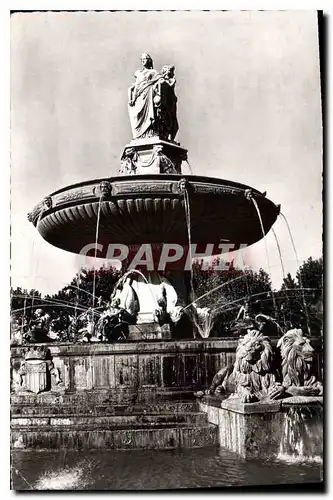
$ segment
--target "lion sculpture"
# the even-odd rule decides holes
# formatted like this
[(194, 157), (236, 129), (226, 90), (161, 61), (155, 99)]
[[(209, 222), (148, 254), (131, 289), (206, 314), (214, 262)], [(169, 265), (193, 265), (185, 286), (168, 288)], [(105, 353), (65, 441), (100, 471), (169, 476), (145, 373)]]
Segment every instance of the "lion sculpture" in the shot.
[(212, 383), (206, 394), (213, 394), (226, 393), (238, 398), (242, 403), (249, 403), (258, 401), (278, 399), (284, 392), (284, 387), (278, 382), (278, 378), (274, 367), (272, 346), (268, 337), (262, 335), (262, 333), (256, 330), (248, 330), (247, 334), (239, 339), (238, 345), (236, 351), (236, 359), (234, 364), (223, 368), (214, 376)]
[(308, 338), (304, 336), (302, 330), (294, 328), (288, 331), (280, 338), (277, 345), (280, 349), (282, 361), (282, 375), (283, 379), (282, 383), (289, 394), (296, 395), (303, 395), (312, 396), (321, 395), (323, 391), (323, 386), (316, 378), (313, 372), (313, 359), (314, 351)]

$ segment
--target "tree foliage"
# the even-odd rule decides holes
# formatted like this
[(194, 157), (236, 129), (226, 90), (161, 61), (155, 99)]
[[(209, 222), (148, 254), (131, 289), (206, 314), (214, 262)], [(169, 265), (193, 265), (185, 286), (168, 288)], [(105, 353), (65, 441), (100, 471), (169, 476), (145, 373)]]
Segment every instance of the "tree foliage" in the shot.
[(230, 324), (235, 318), (239, 309), (246, 300), (250, 300), (251, 308), (255, 314), (262, 313), (269, 315), (273, 315), (273, 305), (271, 281), (269, 276), (262, 268), (257, 272), (250, 270), (243, 270), (232, 267), (226, 271), (213, 270), (220, 265), (220, 260), (217, 258), (210, 269), (202, 272), (200, 262), (193, 265), (193, 281), (196, 298), (196, 302), (199, 307), (208, 307), (213, 311), (214, 317), (214, 334), (219, 335), (225, 335), (229, 328)]
[[(37, 290), (23, 290), (19, 287), (11, 290), (11, 302), (12, 316), (15, 324), (22, 324), (24, 320), (28, 322), (37, 308), (40, 307), (48, 314), (53, 321), (53, 327), (55, 331), (61, 331), (68, 328), (68, 317), (74, 318), (91, 307), (98, 309), (106, 305), (117, 281), (123, 273), (112, 267), (102, 267), (98, 270), (93, 270), (81, 269), (72, 280), (71, 282), (56, 293), (51, 295), (47, 294), (44, 298)], [(93, 294), (94, 282), (95, 275), (95, 294)]]
[[(240, 308), (246, 300), (249, 300), (253, 314), (263, 313), (276, 319), (284, 329), (297, 326), (312, 335), (318, 335), (322, 333), (323, 313), (323, 259), (310, 258), (300, 266), (294, 279), (289, 272), (279, 290), (273, 290), (269, 275), (262, 269), (256, 271), (230, 268), (226, 271), (213, 270), (221, 263), (217, 258), (209, 270), (203, 270), (200, 261), (193, 264), (193, 290), (191, 299), (196, 302), (197, 307), (209, 307), (213, 316), (213, 329), (211, 336), (226, 335)], [(55, 328), (61, 331), (68, 323), (68, 316), (76, 317), (91, 306), (101, 310), (106, 305), (117, 281), (122, 276), (122, 272), (112, 267), (102, 267), (98, 270), (81, 269), (70, 283), (54, 294), (42, 297), (39, 291), (19, 288), (11, 289), (12, 320), (17, 324), (21, 324), (24, 316), (29, 319), (38, 306), (50, 315), (51, 319), (56, 319)], [(95, 276), (95, 302), (93, 298), (94, 278)]]

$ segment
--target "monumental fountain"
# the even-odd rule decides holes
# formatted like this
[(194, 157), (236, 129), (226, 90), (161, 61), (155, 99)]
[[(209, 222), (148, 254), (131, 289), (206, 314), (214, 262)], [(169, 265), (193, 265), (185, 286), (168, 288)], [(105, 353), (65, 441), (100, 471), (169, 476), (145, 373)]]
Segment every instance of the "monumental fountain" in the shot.
[[(204, 323), (210, 313), (195, 302), (192, 275), (192, 259), (210, 246), (210, 253), (221, 253), (257, 242), (267, 234), (279, 215), (280, 207), (252, 187), (231, 181), (181, 173), (189, 152), (175, 140), (178, 131), (175, 68), (166, 64), (159, 73), (154, 69), (151, 57), (143, 53), (141, 69), (135, 72), (135, 80), (128, 93), (128, 108), (133, 139), (124, 147), (117, 176), (90, 180), (62, 188), (45, 197), (28, 215), (30, 221), (47, 242), (66, 251), (101, 258), (121, 259), (124, 273), (105, 308), (97, 308), (94, 295), (91, 309), (77, 318), (72, 326), (73, 336), (70, 342), (41, 342), (41, 337), (33, 336), (21, 345), (12, 347), (12, 443), (15, 448), (59, 449), (64, 446), (68, 448), (174, 448), (199, 447), (217, 443), (245, 457), (275, 456), (285, 450), (284, 439), (291, 448), (288, 453), (296, 453), (309, 427), (319, 430), (322, 387), (312, 373), (315, 354), (306, 337), (298, 330), (286, 332), (279, 338), (267, 338), (253, 322), (239, 339), (204, 338)], [(293, 426), (292, 412), (303, 419), (303, 430), (295, 444), (285, 437)], [(311, 410), (307, 420), (298, 408), (316, 408), (315, 423)], [(321, 442), (317, 440), (316, 451), (311, 453), (320, 454)], [(271, 438), (271, 446), (266, 446), (267, 436)]]

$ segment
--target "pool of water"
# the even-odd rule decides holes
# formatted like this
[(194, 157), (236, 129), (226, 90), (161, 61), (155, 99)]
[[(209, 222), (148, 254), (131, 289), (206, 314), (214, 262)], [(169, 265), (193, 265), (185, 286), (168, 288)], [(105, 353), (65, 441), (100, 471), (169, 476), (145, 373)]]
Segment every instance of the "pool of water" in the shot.
[(78, 451), (38, 451), (18, 450), (12, 451), (12, 489), (23, 490), (147, 490), (220, 487), (314, 483), (320, 483), (322, 479), (322, 465), (319, 461), (307, 462), (300, 462), (290, 459), (271, 461), (246, 461), (228, 451), (218, 447), (205, 448), (176, 451), (159, 451), (149, 450), (127, 451), (110, 450)]

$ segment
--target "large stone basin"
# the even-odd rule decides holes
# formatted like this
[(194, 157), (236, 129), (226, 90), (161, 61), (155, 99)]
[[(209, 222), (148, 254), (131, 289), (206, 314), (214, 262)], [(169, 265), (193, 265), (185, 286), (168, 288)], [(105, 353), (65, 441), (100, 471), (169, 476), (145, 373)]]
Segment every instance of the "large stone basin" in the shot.
[(190, 212), (191, 242), (199, 247), (211, 243), (216, 249), (220, 243), (229, 242), (237, 248), (240, 244), (247, 245), (253, 244), (263, 237), (261, 226), (254, 204), (246, 195), (250, 188), (259, 208), (265, 233), (269, 231), (278, 216), (280, 208), (258, 191), (245, 185), (220, 179), (198, 176), (186, 176), (174, 174), (124, 176), (91, 180), (66, 187), (53, 193), (40, 202), (29, 215), (29, 219), (37, 228), (42, 237), (54, 246), (75, 253), (81, 253), (84, 246), (93, 244), (96, 240), (96, 228), (101, 194), (100, 220), (98, 242), (103, 245), (103, 250), (98, 252), (98, 257), (104, 257), (107, 251), (107, 244), (118, 243), (130, 245), (140, 245), (144, 243), (176, 243), (182, 245), (188, 245), (188, 230), (186, 221), (185, 198), (189, 200)]

